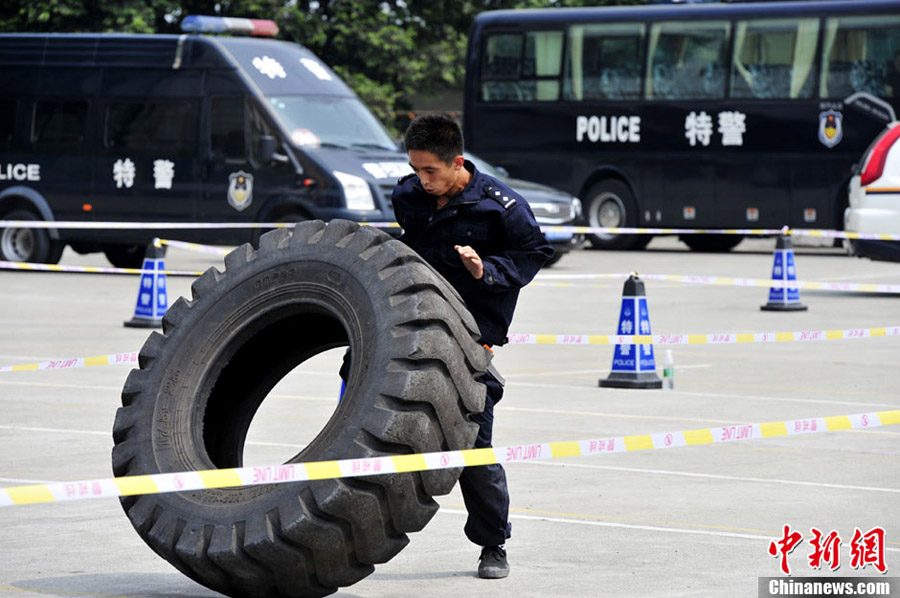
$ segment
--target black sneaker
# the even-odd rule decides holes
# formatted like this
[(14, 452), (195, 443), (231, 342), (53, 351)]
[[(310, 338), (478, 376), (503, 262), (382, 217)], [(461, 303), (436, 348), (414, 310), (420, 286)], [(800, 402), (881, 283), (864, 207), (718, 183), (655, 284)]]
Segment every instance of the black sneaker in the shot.
[(509, 573), (509, 566), (507, 561), (505, 549), (497, 546), (491, 547), (484, 547), (479, 558), (478, 577), (485, 579), (499, 579), (507, 577)]

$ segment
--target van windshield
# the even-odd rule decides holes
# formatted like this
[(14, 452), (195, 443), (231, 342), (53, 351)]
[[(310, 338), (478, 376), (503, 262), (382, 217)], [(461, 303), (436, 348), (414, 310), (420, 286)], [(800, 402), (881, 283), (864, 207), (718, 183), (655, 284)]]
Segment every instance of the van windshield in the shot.
[(287, 127), (293, 143), (303, 147), (315, 147), (370, 148), (396, 151), (398, 146), (381, 124), (362, 102), (358, 98), (350, 97), (296, 95), (292, 96), (273, 96), (268, 99)]

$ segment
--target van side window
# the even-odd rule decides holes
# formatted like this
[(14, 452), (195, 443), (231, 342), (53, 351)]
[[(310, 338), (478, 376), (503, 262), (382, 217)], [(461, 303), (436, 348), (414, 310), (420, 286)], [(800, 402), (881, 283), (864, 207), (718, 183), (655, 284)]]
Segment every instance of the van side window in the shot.
[(486, 38), (482, 71), (481, 100), (493, 102), (513, 102), (558, 101), (560, 96), (560, 76), (562, 68), (563, 31), (534, 31), (523, 34), (513, 33), (496, 34)]
[[(260, 140), (262, 136), (267, 136), (274, 137), (277, 141), (278, 137), (276, 132), (263, 115), (263, 111), (254, 101), (250, 107), (249, 113), (250, 121), (250, 132), (251, 150), (255, 162), (261, 162), (258, 152), (260, 145)], [(277, 151), (283, 152), (283, 148), (277, 148)]]
[(14, 133), (14, 127), (16, 120), (16, 102), (13, 100), (0, 100), (0, 146), (6, 147), (13, 137)]
[(48, 144), (65, 144), (78, 143), (84, 141), (87, 127), (88, 103), (84, 101), (48, 100), (42, 100), (35, 103), (31, 140), (33, 143)]
[(895, 98), (900, 96), (900, 77), (900, 61), (895, 61), (900, 55), (900, 16), (886, 15), (856, 17), (838, 17), (826, 19), (823, 41), (822, 68), (820, 82), (820, 95), (824, 98), (843, 98), (855, 92), (866, 92), (880, 97)]
[(735, 30), (735, 45), (731, 75), (731, 97), (743, 99), (786, 99), (811, 98), (814, 93), (813, 83), (817, 70), (814, 60), (819, 32), (819, 20), (815, 18), (739, 21)]
[(119, 102), (111, 104), (107, 110), (105, 137), (105, 143), (107, 147), (138, 152), (145, 152), (149, 151), (188, 156), (194, 155), (196, 151), (198, 122), (196, 106), (184, 101), (175, 102)]
[(725, 55), (731, 24), (724, 21), (673, 22), (652, 24), (649, 42), (649, 63), (646, 76), (648, 80), (647, 99), (723, 99), (725, 94), (726, 66)]
[(645, 25), (641, 23), (610, 23), (606, 24), (572, 26), (569, 31), (566, 53), (566, 69), (564, 83), (564, 98), (568, 100), (587, 101), (608, 99), (617, 100), (639, 99), (642, 85), (641, 72), (645, 60), (643, 53), (645, 33)]
[(244, 100), (242, 97), (218, 97), (211, 100), (210, 126), (210, 144), (213, 160), (234, 164), (244, 164), (247, 160), (247, 153)]

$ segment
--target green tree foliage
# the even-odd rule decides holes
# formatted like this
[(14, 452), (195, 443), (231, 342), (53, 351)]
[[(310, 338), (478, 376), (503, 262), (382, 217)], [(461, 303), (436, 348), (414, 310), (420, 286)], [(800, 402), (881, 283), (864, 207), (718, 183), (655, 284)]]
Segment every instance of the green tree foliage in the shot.
[(177, 3), (161, 0), (6, 0), (0, 12), (0, 32), (92, 32), (179, 33), (181, 19), (188, 14), (199, 14), (274, 19), (280, 27), (279, 37), (305, 45), (337, 71), (383, 121), (391, 125), (397, 112), (410, 110), (416, 93), (433, 93), (461, 87), (464, 79), (467, 36), (475, 16), (481, 11), (497, 9), (563, 7), (608, 4), (644, 4), (646, 0), (257, 0), (187, 0)]

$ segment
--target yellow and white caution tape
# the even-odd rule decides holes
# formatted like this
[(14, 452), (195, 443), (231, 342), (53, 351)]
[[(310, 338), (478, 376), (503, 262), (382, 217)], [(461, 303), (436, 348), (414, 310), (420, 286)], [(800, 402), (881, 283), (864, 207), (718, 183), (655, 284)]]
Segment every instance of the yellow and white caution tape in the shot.
[[(862, 233), (822, 229), (791, 229), (784, 227), (777, 229), (745, 228), (714, 228), (708, 229), (688, 228), (636, 227), (609, 227), (561, 226), (542, 226), (541, 231), (548, 232), (583, 234), (641, 234), (666, 235), (711, 234), (753, 236), (769, 236), (783, 234), (797, 236), (895, 241), (900, 240), (900, 234)], [(113, 229), (117, 230), (136, 229), (170, 230), (205, 229), (227, 229), (290, 228), (297, 224), (292, 222), (243, 222), (211, 223), (165, 222), (65, 221), (0, 220), (0, 228), (86, 229)], [(359, 222), (360, 225), (381, 228), (401, 228), (397, 222)]]
[[(872, 293), (900, 294), (900, 285), (876, 283), (857, 283), (745, 278), (708, 276), (651, 274), (640, 274), (639, 278), (645, 280), (655, 280), (693, 284), (724, 286), (784, 288), (826, 291)], [(558, 280), (621, 279), (627, 279), (631, 274), (625, 273), (596, 274), (539, 274), (529, 286), (542, 286), (573, 287), (579, 285), (565, 282), (548, 283), (543, 281)]]
[(195, 252), (205, 253), (223, 256), (226, 255), (232, 251), (232, 249), (223, 247), (186, 242), (174, 240), (160, 239), (161, 244), (168, 246)]
[[(900, 294), (900, 285), (873, 283), (853, 283), (763, 279), (683, 275), (641, 274), (640, 278), (647, 280), (657, 280), (695, 284), (725, 286), (793, 288), (811, 290), (870, 293)], [(175, 270), (145, 270), (141, 269), (88, 266), (73, 266), (54, 264), (0, 261), (0, 269), (27, 271), (38, 271), (107, 274), (135, 274), (152, 273), (176, 276), (201, 276), (203, 271)], [(570, 282), (544, 282), (556, 279), (628, 279), (629, 273), (615, 273), (597, 274), (548, 275), (540, 274), (529, 286), (562, 288), (597, 285), (582, 285)], [(161, 240), (163, 244), (219, 255), (225, 255), (231, 251), (225, 248), (167, 240)]]
[[(900, 336), (900, 326), (838, 330), (821, 330), (786, 332), (682, 334), (634, 335), (546, 334), (512, 333), (508, 335), (508, 344), (593, 345), (647, 344), (672, 345), (703, 344), (726, 344), (804, 342), (877, 338)], [(132, 365), (137, 363), (137, 352), (88, 356), (0, 367), (0, 372), (50, 370), (69, 369), (95, 366), (118, 365)]]
[(5, 506), (163, 493), (196, 490), (378, 475), (519, 462), (670, 448), (857, 429), (864, 429), (900, 424), (900, 410), (730, 426), (694, 430), (571, 441), (540, 443), (500, 447), (371, 458), (169, 473), (20, 486), (0, 489), (0, 506)]
[(900, 285), (867, 283), (855, 283), (820, 281), (809, 281), (741, 278), (652, 274), (650, 275), (642, 275), (641, 278), (655, 280), (660, 280), (693, 284), (737, 286), (773, 287), (778, 288), (794, 288), (810, 290), (876, 293), (900, 293)]
[(509, 344), (593, 345), (649, 344), (670, 345), (705, 344), (726, 344), (799, 342), (874, 338), (900, 336), (900, 325), (887, 327), (851, 329), (843, 330), (822, 330), (786, 332), (738, 333), (634, 335), (596, 335), (574, 334), (559, 335), (545, 334), (508, 334)]
[(90, 266), (70, 266), (55, 264), (51, 264), (24, 262), (18, 262), (0, 261), (0, 269), (27, 271), (39, 271), (81, 273), (116, 274), (142, 274), (146, 273), (155, 274), (163, 274), (175, 276), (199, 276), (204, 273), (200, 271), (166, 270), (147, 270), (131, 268), (98, 267)]
[(863, 233), (822, 229), (792, 229), (788, 232), (793, 236), (802, 236), (826, 238), (836, 238), (862, 240), (871, 240), (894, 241), (900, 240), (900, 234), (872, 233)]
[(825, 229), (791, 229), (784, 227), (780, 229), (734, 228), (703, 229), (685, 228), (639, 227), (605, 227), (571, 226), (541, 226), (543, 232), (583, 234), (639, 234), (662, 235), (683, 235), (706, 234), (751, 236), (770, 236), (777, 235), (806, 236), (810, 237), (894, 241), (900, 240), (900, 234), (863, 233)]
[(585, 234), (650, 234), (657, 235), (710, 234), (756, 236), (765, 236), (786, 234), (789, 229), (733, 228), (702, 229), (694, 228), (642, 227), (603, 227), (556, 225), (554, 226), (541, 226), (542, 232)]
[(138, 352), (121, 353), (100, 355), (88, 357), (81, 357), (32, 363), (19, 365), (0, 367), (0, 372), (23, 371), (53, 370), (70, 369), (97, 366), (120, 365), (136, 365), (138, 362)]
[[(298, 223), (294, 222), (230, 222), (208, 223), (182, 222), (132, 222), (110, 221), (53, 221), (31, 220), (0, 220), (0, 228), (76, 229), (91, 230), (97, 229), (110, 230), (155, 230), (242, 229), (258, 229), (293, 228)], [(370, 226), (378, 228), (399, 228), (399, 224), (392, 222), (358, 222), (362, 226)]]
[(295, 226), (295, 223), (264, 223), (242, 222), (216, 223), (168, 222), (133, 222), (111, 221), (78, 221), (0, 220), (0, 228), (24, 228), (93, 230), (97, 229), (112, 230), (153, 230), (166, 229), (183, 230), (206, 229), (242, 229), (265, 228), (287, 228)]
[(607, 227), (561, 226), (542, 226), (541, 231), (546, 232), (584, 234), (639, 234), (662, 235), (686, 235), (703, 234), (757, 236), (789, 235), (794, 236), (807, 236), (811, 237), (892, 241), (900, 241), (900, 234), (866, 233), (851, 232), (826, 229), (790, 229), (786, 227), (779, 229), (745, 229), (731, 228), (709, 229), (637, 227)]

